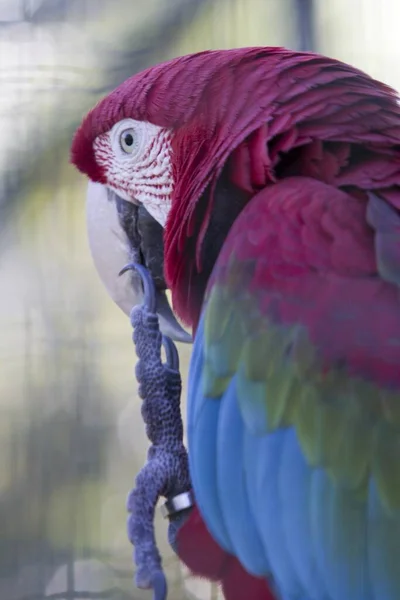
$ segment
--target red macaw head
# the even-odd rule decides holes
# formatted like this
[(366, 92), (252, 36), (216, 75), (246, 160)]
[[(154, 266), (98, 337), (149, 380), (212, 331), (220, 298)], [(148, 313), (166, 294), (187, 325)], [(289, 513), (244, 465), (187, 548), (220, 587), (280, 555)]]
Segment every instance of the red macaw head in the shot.
[(191, 210), (213, 176), (220, 171), (227, 157), (238, 143), (264, 121), (268, 97), (260, 107), (251, 96), (253, 87), (260, 84), (254, 59), (266, 58), (270, 69), (278, 59), (291, 52), (279, 49), (256, 48), (222, 51), (209, 51), (178, 58), (149, 69), (130, 78), (95, 106), (83, 121), (75, 136), (72, 147), (72, 162), (93, 181), (102, 183), (127, 201), (144, 205), (150, 214), (164, 227), (172, 206), (181, 219), (173, 224), (179, 231), (186, 230)]
[[(245, 48), (232, 50), (203, 52), (174, 59), (133, 76), (97, 104), (84, 119), (73, 140), (71, 156), (74, 164), (94, 182), (88, 190), (89, 234), (98, 268), (110, 290), (113, 286), (109, 262), (117, 275), (111, 260), (112, 246), (116, 247), (115, 230), (122, 222), (124, 233), (119, 235), (119, 246), (126, 246), (131, 253), (137, 250), (141, 259), (158, 235), (157, 244), (165, 261), (163, 270), (167, 286), (171, 289), (174, 309), (186, 323), (196, 324), (207, 279), (232, 222), (252, 195), (281, 176), (285, 167), (281, 157), (310, 142), (310, 132), (303, 127), (304, 122), (312, 123), (313, 138), (324, 135), (328, 139), (335, 139), (336, 127), (327, 128), (327, 119), (321, 107), (329, 107), (329, 99), (344, 94), (342, 83), (356, 80), (361, 92), (371, 86), (369, 77), (342, 63), (310, 53), (296, 53), (280, 48)], [(118, 299), (114, 290), (114, 298), (128, 312), (132, 298)], [(147, 266), (154, 269), (156, 262), (150, 253), (147, 257)], [(105, 230), (110, 232), (109, 243), (100, 238)], [(139, 212), (147, 218), (147, 226), (143, 227)], [(116, 195), (113, 201), (107, 201), (107, 191)], [(148, 231), (145, 245), (141, 229)], [(116, 205), (119, 217), (110, 215)], [(376, 95), (381, 93), (375, 84)]]
[[(165, 272), (168, 285), (172, 290), (174, 306), (180, 317), (191, 324), (194, 299), (198, 276), (205, 269), (202, 247), (207, 226), (207, 205), (198, 211), (199, 200), (211, 182), (215, 183), (228, 156), (234, 147), (262, 122), (261, 110), (247, 110), (252, 90), (244, 88), (243, 81), (251, 82), (255, 56), (272, 54), (268, 49), (243, 49), (231, 51), (204, 52), (175, 59), (135, 75), (98, 103), (85, 118), (75, 135), (71, 152), (72, 162), (97, 185), (89, 185), (88, 199), (89, 233), (94, 259), (100, 273), (115, 300), (128, 312), (132, 298), (116, 281), (116, 261), (110, 258), (116, 243), (115, 232), (118, 228), (119, 248), (133, 246), (119, 228), (119, 218), (112, 212), (117, 200), (107, 201), (106, 194), (114, 191), (125, 211), (130, 212), (123, 201), (130, 203), (134, 218), (133, 206), (142, 206), (164, 230), (163, 237), (165, 248)], [(108, 242), (104, 236), (108, 230)]]
[[(131, 206), (142, 206), (163, 229), (166, 281), (172, 292), (174, 307), (181, 318), (188, 323), (193, 324), (196, 300), (200, 296), (211, 267), (210, 246), (215, 246), (212, 253), (217, 254), (221, 244), (216, 243), (216, 234), (222, 228), (222, 221), (230, 224), (250, 194), (252, 181), (241, 184), (243, 190), (225, 201), (226, 214), (221, 214), (208, 243), (207, 238), (213, 193), (229, 155), (250, 134), (264, 123), (271, 97), (260, 89), (260, 67), (265, 75), (269, 71), (271, 85), (274, 65), (292, 54), (283, 49), (248, 48), (228, 51), (208, 51), (174, 59), (133, 76), (97, 104), (84, 119), (74, 137), (71, 153), (72, 162), (97, 185), (89, 185), (88, 201), (89, 221), (89, 235), (96, 264), (114, 298), (127, 313), (129, 301), (116, 297), (115, 277), (110, 275), (110, 254), (118, 219), (106, 198), (106, 188)], [(108, 247), (104, 249), (104, 232), (112, 221), (114, 233), (110, 232)], [(119, 246), (127, 244), (126, 238), (119, 233)], [(231, 177), (225, 179), (224, 189), (233, 185)], [(261, 154), (261, 163), (266, 157), (265, 149)]]

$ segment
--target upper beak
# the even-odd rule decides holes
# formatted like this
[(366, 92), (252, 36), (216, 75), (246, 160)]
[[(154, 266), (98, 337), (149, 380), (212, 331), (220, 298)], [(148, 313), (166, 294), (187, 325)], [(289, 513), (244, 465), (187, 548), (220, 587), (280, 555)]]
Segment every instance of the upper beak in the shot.
[[(136, 270), (131, 270), (120, 278), (119, 273), (128, 262), (141, 262), (141, 248), (134, 246), (121, 225), (118, 215), (116, 203), (116, 195), (103, 185), (89, 181), (86, 206), (87, 212), (87, 227), (90, 250), (97, 271), (110, 296), (114, 301), (128, 316), (133, 307), (142, 303), (144, 296), (141, 279)], [(191, 343), (192, 338), (182, 327), (178, 322), (169, 304), (165, 291), (157, 289), (157, 310), (161, 332), (175, 341), (187, 343)]]

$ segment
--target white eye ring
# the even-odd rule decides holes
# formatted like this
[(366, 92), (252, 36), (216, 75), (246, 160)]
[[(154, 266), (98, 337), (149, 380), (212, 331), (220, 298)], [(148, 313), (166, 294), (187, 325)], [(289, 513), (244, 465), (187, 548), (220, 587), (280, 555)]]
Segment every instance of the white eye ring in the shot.
[(146, 123), (127, 118), (120, 121), (115, 124), (110, 131), (110, 138), (114, 154), (121, 159), (126, 160), (137, 160), (141, 155), (145, 149), (148, 136), (147, 134)]
[(119, 139), (119, 143), (122, 150), (124, 152), (127, 154), (132, 154), (137, 146), (136, 137), (136, 133), (134, 128), (130, 128), (123, 130), (120, 134)]

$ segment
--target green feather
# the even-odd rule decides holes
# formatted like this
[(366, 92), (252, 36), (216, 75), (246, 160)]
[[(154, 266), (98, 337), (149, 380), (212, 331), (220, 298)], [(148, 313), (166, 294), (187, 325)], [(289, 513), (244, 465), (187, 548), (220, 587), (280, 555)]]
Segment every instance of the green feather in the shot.
[(400, 509), (400, 431), (388, 422), (381, 422), (375, 431), (372, 449), (372, 471), (376, 481), (382, 503), (388, 511), (396, 511)]
[(205, 396), (217, 399), (223, 395), (233, 377), (236, 376), (237, 396), (242, 415), (251, 432), (259, 436), (282, 427), (294, 426), (304, 455), (311, 466), (323, 466), (338, 485), (353, 492), (355, 499), (365, 502), (370, 475), (374, 475), (385, 506), (391, 511), (400, 509), (400, 394), (382, 389), (370, 382), (351, 376), (344, 366), (334, 366), (329, 370), (323, 369), (317, 349), (310, 340), (305, 327), (276, 324), (260, 314), (251, 295), (244, 292), (232, 295), (240, 278), (238, 274), (230, 274), (225, 285), (214, 285), (208, 298), (205, 322), (205, 361), (203, 380)]

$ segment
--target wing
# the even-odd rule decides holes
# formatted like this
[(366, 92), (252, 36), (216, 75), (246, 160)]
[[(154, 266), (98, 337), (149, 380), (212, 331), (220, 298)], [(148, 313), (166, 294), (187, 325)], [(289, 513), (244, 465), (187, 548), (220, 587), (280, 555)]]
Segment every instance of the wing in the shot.
[(272, 575), (284, 600), (398, 600), (400, 593), (400, 380), (400, 316), (398, 286), (400, 271), (400, 217), (396, 210), (376, 195), (351, 195), (315, 180), (296, 177), (281, 181), (256, 195), (233, 225), (213, 273), (195, 340), (189, 377), (188, 436), (191, 474), (198, 506), (212, 535), (225, 550), (237, 556), (249, 573), (267, 578)]

